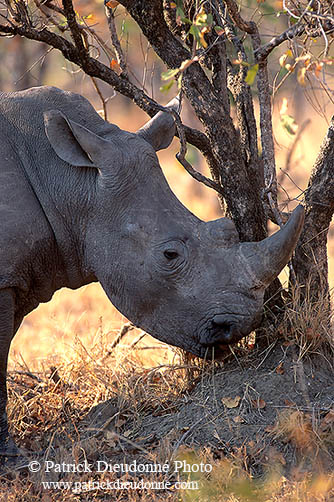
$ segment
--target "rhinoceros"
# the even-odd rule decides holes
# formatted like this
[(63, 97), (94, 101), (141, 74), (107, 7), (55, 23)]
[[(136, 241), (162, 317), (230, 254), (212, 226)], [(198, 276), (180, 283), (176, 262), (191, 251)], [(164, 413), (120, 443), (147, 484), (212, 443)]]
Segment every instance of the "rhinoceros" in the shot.
[(87, 100), (80, 95), (49, 87), (39, 87), (20, 92), (0, 95), (0, 426), (0, 451), (3, 456), (17, 455), (18, 450), (8, 432), (6, 378), (8, 353), (11, 341), (25, 316), (42, 302), (48, 302), (55, 291), (62, 287), (75, 289), (98, 280), (114, 306), (137, 326), (159, 339), (203, 357), (211, 350), (218, 356), (222, 345), (236, 342), (253, 330), (260, 322), (265, 289), (287, 263), (296, 245), (303, 223), (303, 208), (296, 208), (286, 225), (275, 234), (259, 242), (239, 242), (238, 234), (232, 220), (224, 218), (209, 222), (203, 222), (182, 205), (171, 190), (163, 174), (155, 152), (169, 145), (175, 133), (174, 121), (170, 113), (160, 112), (136, 133), (126, 132), (102, 119)]

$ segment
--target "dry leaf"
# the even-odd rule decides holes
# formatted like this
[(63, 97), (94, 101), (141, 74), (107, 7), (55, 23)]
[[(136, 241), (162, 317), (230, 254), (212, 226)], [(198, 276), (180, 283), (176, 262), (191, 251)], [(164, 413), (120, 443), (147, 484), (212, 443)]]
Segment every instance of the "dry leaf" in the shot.
[(312, 54), (308, 53), (305, 54), (296, 58), (295, 61), (298, 62), (304, 62), (305, 66), (307, 66), (310, 62), (312, 58)]
[(266, 402), (261, 398), (255, 400), (251, 400), (251, 403), (254, 408), (261, 409), (265, 408), (266, 404)]
[(235, 396), (234, 398), (230, 397), (223, 397), (222, 399), (222, 403), (229, 409), (238, 407), (239, 403), (240, 403), (241, 397), (239, 396)]
[(279, 59), (279, 63), (281, 67), (285, 67), (286, 61), (288, 57), (287, 54), (283, 54)]
[(287, 113), (288, 109), (288, 101), (286, 97), (285, 96), (282, 100), (282, 104), (279, 112), (281, 116), (282, 115), (283, 115)]
[(220, 436), (219, 435), (216, 430), (213, 432), (213, 435), (216, 439), (221, 440)]
[(284, 371), (283, 362), (281, 362), (276, 368), (276, 373), (278, 374), (282, 374), (280, 375), (284, 374)]
[(323, 432), (330, 428), (332, 426), (334, 426), (334, 411), (333, 409), (329, 411), (322, 420), (321, 423), (320, 430)]
[(110, 8), (114, 8), (118, 6), (119, 4), (120, 3), (116, 0), (109, 0), (105, 5), (109, 7)]
[(320, 74), (321, 70), (322, 71), (324, 64), (321, 62), (317, 63), (315, 63), (312, 65), (312, 69), (314, 72), (316, 77), (319, 78)]
[(298, 70), (297, 80), (300, 85), (304, 87), (306, 86), (306, 80), (305, 80), (307, 69), (308, 68), (304, 67)]
[(110, 65), (111, 69), (117, 73), (120, 73), (121, 72), (121, 68), (118, 62), (116, 61), (118, 60), (112, 59), (110, 63)]
[(323, 420), (323, 422), (328, 423), (326, 424), (334, 422), (334, 409), (333, 409), (329, 411), (325, 416)]
[(244, 423), (245, 421), (242, 417), (238, 415), (239, 416), (234, 417), (233, 420), (236, 423)]
[(133, 431), (132, 430), (128, 430), (124, 432), (123, 435), (123, 436), (128, 437), (132, 435), (133, 433)]

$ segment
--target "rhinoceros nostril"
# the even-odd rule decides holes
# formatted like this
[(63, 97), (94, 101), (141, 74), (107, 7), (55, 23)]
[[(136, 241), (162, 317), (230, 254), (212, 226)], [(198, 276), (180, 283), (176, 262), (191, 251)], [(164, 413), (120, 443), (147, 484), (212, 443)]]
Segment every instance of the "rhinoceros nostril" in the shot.
[(218, 328), (222, 331), (226, 331), (227, 332), (231, 331), (232, 325), (231, 323), (227, 322), (225, 317), (221, 315), (216, 315), (212, 320), (213, 327)]
[(219, 342), (227, 344), (232, 342), (235, 338), (239, 338), (239, 332), (235, 323), (229, 322), (226, 320), (226, 316), (220, 315), (216, 315), (212, 320), (212, 325), (214, 329), (214, 333), (212, 337), (212, 341)]

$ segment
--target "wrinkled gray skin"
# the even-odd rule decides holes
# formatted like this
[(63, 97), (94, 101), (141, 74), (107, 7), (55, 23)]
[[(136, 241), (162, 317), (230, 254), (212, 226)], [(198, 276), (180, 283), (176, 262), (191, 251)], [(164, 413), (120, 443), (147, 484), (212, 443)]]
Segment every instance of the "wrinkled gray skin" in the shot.
[(0, 453), (7, 456), (17, 454), (17, 449), (9, 435), (5, 411), (7, 358), (10, 343), (24, 316), (43, 302), (49, 301), (56, 290), (65, 286), (74, 289), (93, 281), (99, 281), (113, 304), (131, 321), (158, 339), (183, 348), (201, 357), (220, 354), (220, 345), (236, 342), (259, 324), (265, 289), (287, 262), (295, 246), (302, 226), (303, 209), (297, 208), (284, 228), (273, 236), (259, 243), (240, 243), (233, 222), (224, 218), (206, 224), (186, 209), (171, 191), (162, 173), (155, 151), (168, 146), (175, 134), (173, 120), (169, 113), (160, 113), (136, 133), (125, 132), (103, 120), (86, 100), (79, 95), (44, 86), (12, 94), (0, 94), (0, 419)]

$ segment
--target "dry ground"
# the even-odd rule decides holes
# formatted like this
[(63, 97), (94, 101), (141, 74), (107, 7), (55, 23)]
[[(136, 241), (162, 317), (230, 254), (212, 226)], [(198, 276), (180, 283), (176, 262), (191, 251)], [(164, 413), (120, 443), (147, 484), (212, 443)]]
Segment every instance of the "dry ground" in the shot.
[[(9, 471), (0, 478), (0, 500), (29, 502), (114, 500), (125, 501), (143, 500), (222, 501), (334, 501), (334, 412), (333, 353), (319, 343), (317, 335), (321, 322), (321, 308), (317, 317), (313, 311), (313, 331), (305, 325), (305, 311), (283, 322), (279, 329), (280, 341), (268, 343), (262, 339), (262, 349), (255, 348), (252, 340), (228, 354), (222, 363), (199, 362), (135, 330), (129, 332), (112, 348), (123, 320), (115, 315), (109, 325), (100, 318), (94, 320), (94, 312), (110, 308), (96, 285), (77, 292), (60, 291), (53, 302), (46, 305), (27, 320), (21, 336), (21, 344), (34, 326), (42, 331), (39, 358), (22, 358), (18, 347), (14, 344), (9, 382), (9, 414), (13, 435), (28, 457), (17, 470), (9, 463)], [(162, 466), (168, 463), (168, 472), (140, 473), (98, 472), (98, 466), (121, 464), (132, 465), (137, 464)], [(106, 483), (117, 480), (124, 482), (170, 483), (168, 489), (111, 489)], [(46, 471), (47, 461), (67, 465), (91, 464), (92, 473)], [(42, 467), (36, 474), (26, 468), (28, 461), (38, 461)], [(178, 480), (194, 483), (186, 486), (197, 489), (178, 490), (175, 484)], [(175, 461), (183, 462), (187, 472), (175, 471)], [(41, 357), (43, 342), (49, 349), (48, 357)], [(200, 468), (202, 462), (208, 472), (190, 472)], [(47, 332), (55, 333), (54, 339), (47, 341)], [(298, 330), (302, 328), (308, 335), (300, 338)], [(90, 333), (89, 337), (82, 334), (85, 329)]]

